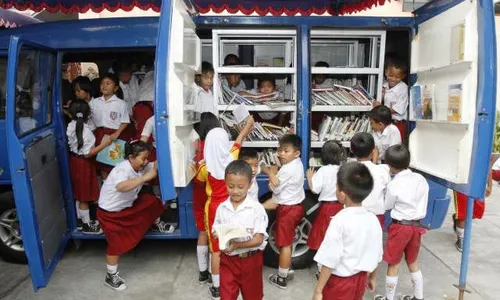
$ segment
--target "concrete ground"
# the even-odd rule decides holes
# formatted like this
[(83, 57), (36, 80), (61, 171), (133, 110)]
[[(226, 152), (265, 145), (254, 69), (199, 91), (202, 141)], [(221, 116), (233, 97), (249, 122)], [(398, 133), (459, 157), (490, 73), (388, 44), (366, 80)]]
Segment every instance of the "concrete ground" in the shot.
[[(103, 286), (103, 281), (106, 269), (104, 263), (105, 241), (85, 241), (80, 249), (76, 250), (70, 245), (52, 277), (48, 287), (34, 293), (30, 281), (27, 267), (0, 262), (0, 299), (17, 300), (73, 300), (120, 299), (173, 300), (208, 299), (207, 286), (198, 284), (195, 245), (194, 241), (144, 241), (134, 253), (124, 256), (120, 266), (120, 273), (127, 281), (128, 289), (122, 292), (115, 292)], [(498, 299), (500, 294), (500, 273), (497, 269), (500, 265), (500, 186), (495, 185), (493, 195), (487, 200), (487, 211), (483, 220), (474, 222), (468, 285), (472, 293), (465, 296), (466, 300)], [(457, 283), (460, 264), (460, 254), (454, 247), (455, 237), (451, 227), (451, 219), (449, 215), (442, 229), (432, 231), (424, 236), (420, 259), (425, 281), (425, 296), (427, 300), (442, 299), (449, 300), (458, 299), (458, 290), (452, 285)], [(309, 269), (296, 271), (295, 279), (291, 282), (288, 289), (284, 291), (272, 287), (265, 281), (264, 300), (283, 299), (310, 299), (315, 285), (315, 267)], [(408, 271), (403, 267), (400, 272), (400, 283), (397, 288), (398, 294), (412, 291)], [(383, 292), (385, 266), (382, 264), (377, 291)], [(267, 267), (264, 272), (264, 278), (274, 270)], [(371, 299), (372, 295), (367, 292), (364, 299)], [(451, 204), (449, 214), (454, 210)]]

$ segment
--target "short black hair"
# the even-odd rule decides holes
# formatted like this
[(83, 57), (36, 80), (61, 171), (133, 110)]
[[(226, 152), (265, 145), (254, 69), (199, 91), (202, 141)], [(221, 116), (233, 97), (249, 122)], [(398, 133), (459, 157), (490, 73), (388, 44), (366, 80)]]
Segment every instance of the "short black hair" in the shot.
[(292, 146), (294, 149), (295, 150), (301, 151), (302, 146), (302, 142), (301, 137), (295, 134), (286, 134), (279, 139), (279, 146), (283, 146), (288, 145)]
[(402, 70), (405, 76), (406, 75), (408, 67), (406, 62), (405, 62), (398, 57), (396, 56), (392, 56), (387, 62), (385, 66), (385, 68), (393, 67), (396, 69)]
[(214, 73), (214, 68), (212, 64), (208, 62), (204, 61), (203, 60), (201, 67), (201, 71), (202, 75), (204, 73), (210, 73), (208, 72)]
[(131, 63), (127, 61), (118, 61), (114, 64), (113, 65), (113, 72), (117, 75), (119, 75), (121, 73), (131, 73), (133, 72), (133, 68)]
[(221, 126), (219, 119), (212, 113), (210, 112), (203, 112), (200, 117), (200, 121), (198, 125), (196, 126), (197, 128), (197, 132), (199, 136), (201, 141), (205, 141), (207, 135), (209, 131), (215, 128), (217, 128)]
[(324, 67), (328, 68), (330, 67), (328, 63), (324, 61), (318, 61), (317, 63), (316, 61), (315, 67)]
[(391, 167), (398, 170), (403, 170), (408, 168), (410, 163), (411, 157), (410, 153), (408, 149), (405, 145), (400, 144), (394, 145), (388, 148), (385, 153), (385, 162)]
[(225, 177), (226, 177), (230, 174), (236, 175), (240, 175), (245, 176), (248, 180), (248, 182), (251, 182), (253, 178), (252, 173), (252, 169), (250, 165), (244, 161), (242, 160), (235, 160), (228, 164), (228, 165), (225, 170)]
[(340, 143), (336, 141), (328, 141), (322, 146), (321, 155), (320, 154), (322, 166), (323, 165), (339, 165), (347, 159), (346, 151)]
[(337, 174), (337, 183), (339, 191), (345, 193), (349, 198), (351, 200), (356, 203), (361, 203), (371, 192), (373, 188), (374, 182), (373, 178), (368, 168), (364, 165), (360, 163), (354, 162), (349, 162), (341, 166)]
[(129, 156), (135, 157), (139, 155), (142, 152), (148, 150), (146, 151), (151, 151), (151, 149), (152, 149), (150, 144), (139, 140), (135, 140), (133, 141), (127, 142), (125, 146), (125, 153), (124, 158), (128, 160)]
[(375, 143), (372, 134), (371, 134), (364, 132), (358, 132), (351, 138), (350, 145), (351, 152), (353, 153), (356, 158), (366, 158), (370, 156), (370, 155), (373, 151), (375, 147)]
[(392, 115), (391, 111), (388, 107), (383, 105), (379, 105), (371, 110), (368, 114), (367, 113), (368, 117), (375, 121), (375, 122), (384, 124), (386, 126), (390, 125), (392, 122)]
[(267, 75), (263, 75), (265, 76), (261, 76), (258, 80), (257, 86), (260, 88), (263, 83), (266, 82), (271, 82), (273, 85), (273, 87), (277, 87), (276, 86), (275, 78), (271, 76)]
[(79, 89), (84, 91), (92, 96), (93, 94), (93, 90), (91, 82), (89, 78), (85, 76), (77, 76), (71, 83), (71, 85), (74, 93), (76, 90), (77, 85)]
[(233, 54), (228, 54), (224, 59), (224, 66), (239, 65), (240, 63), (239, 57), (237, 55)]
[(242, 149), (239, 154), (238, 156), (238, 160), (242, 160), (244, 161), (250, 159), (259, 159), (259, 155), (257, 151), (250, 149)]

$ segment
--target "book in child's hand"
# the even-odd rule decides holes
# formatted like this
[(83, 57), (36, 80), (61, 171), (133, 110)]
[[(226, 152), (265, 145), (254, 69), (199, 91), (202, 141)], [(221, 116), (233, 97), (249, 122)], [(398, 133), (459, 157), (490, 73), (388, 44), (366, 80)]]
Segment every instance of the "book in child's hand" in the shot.
[(248, 109), (245, 104), (240, 104), (234, 109), (233, 114), (238, 125), (244, 123), (250, 115)]
[(247, 241), (251, 239), (253, 235), (247, 231), (244, 227), (240, 225), (230, 224), (217, 224), (213, 226), (213, 230), (216, 234), (219, 241), (219, 247), (222, 251), (230, 247), (231, 241), (235, 241), (242, 242)]
[(110, 145), (99, 152), (96, 158), (96, 161), (108, 165), (115, 166), (123, 161), (124, 161), (125, 141), (118, 139), (114, 141)]

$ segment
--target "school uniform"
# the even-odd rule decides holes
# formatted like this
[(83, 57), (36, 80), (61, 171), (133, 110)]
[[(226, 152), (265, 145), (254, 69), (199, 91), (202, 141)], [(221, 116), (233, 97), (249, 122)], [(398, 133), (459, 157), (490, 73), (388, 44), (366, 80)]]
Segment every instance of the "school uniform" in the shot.
[(78, 150), (78, 139), (76, 133), (76, 121), (73, 120), (69, 123), (66, 131), (70, 153), (69, 161), (70, 165), (70, 171), (73, 193), (73, 198), (81, 202), (93, 202), (98, 200), (99, 194), (99, 188), (96, 170), (95, 159), (84, 157), (94, 148), (95, 142), (95, 137), (88, 125), (84, 124), (82, 133), (83, 143), (82, 147)]
[(417, 260), (421, 242), (421, 235), (425, 233), (425, 229), (420, 226), (420, 221), (426, 216), (427, 210), (429, 186), (424, 177), (407, 169), (395, 175), (393, 179), (387, 186), (385, 201), (385, 210), (391, 210), (392, 223), (388, 230), (388, 237), (383, 259), (389, 264), (398, 264), (401, 260), (403, 252), (407, 263), (412, 263)]
[(136, 128), (137, 133), (140, 134), (143, 130), (146, 123), (149, 118), (153, 116), (154, 112), (154, 75), (154, 71), (149, 71), (144, 77), (140, 84), (139, 88), (139, 92), (137, 102), (133, 104), (132, 113), (133, 118), (135, 122)]
[(262, 278), (263, 268), (263, 251), (267, 244), (268, 235), (266, 231), (268, 224), (268, 219), (266, 211), (262, 205), (247, 196), (247, 197), (235, 210), (229, 198), (220, 204), (216, 213), (214, 224), (232, 224), (242, 226), (249, 232), (253, 234), (262, 234), (264, 237), (264, 241), (261, 245), (251, 248), (246, 248), (238, 249), (228, 254), (224, 253), (221, 254), (220, 269), (220, 291), (221, 299), (237, 299), (240, 291), (244, 299), (254, 300), (261, 300), (263, 297), (263, 282)]
[(312, 176), (312, 184), (311, 191), (319, 195), (318, 200), (321, 203), (317, 214), (313, 222), (307, 243), (310, 249), (317, 250), (320, 246), (330, 222), (331, 218), (337, 214), (344, 206), (337, 200), (336, 191), (337, 174), (339, 169), (339, 165), (327, 165), (322, 167)]
[(374, 139), (376, 147), (378, 148), (379, 154), (379, 161), (384, 160), (385, 158), (385, 151), (390, 147), (394, 145), (402, 144), (401, 136), (398, 128), (393, 124), (389, 124), (391, 125), (386, 126), (382, 132), (371, 132)]
[(147, 232), (157, 218), (161, 216), (165, 209), (162, 203), (155, 195), (149, 194), (139, 194), (142, 185), (128, 192), (121, 192), (116, 189), (117, 184), (124, 181), (137, 178), (142, 176), (155, 166), (150, 162), (143, 171), (135, 171), (127, 159), (116, 166), (111, 172), (103, 184), (101, 190), (99, 198), (97, 215), (99, 223), (105, 234), (108, 244), (106, 254), (119, 256), (133, 249), (140, 241)]
[(212, 252), (219, 252), (218, 242), (212, 233), (212, 229), (217, 209), (221, 203), (228, 199), (228, 194), (225, 179), (225, 169), (230, 162), (237, 159), (241, 146), (235, 142), (232, 146), (227, 133), (223, 128), (215, 128), (210, 130), (205, 139), (204, 152), (205, 161), (207, 172), (206, 190), (207, 198), (205, 205), (205, 211), (204, 215), (205, 221), (205, 229), (208, 233), (209, 247)]
[(375, 214), (380, 222), (382, 229), (384, 229), (385, 221), (385, 206), (384, 204), (386, 188), (391, 179), (389, 167), (388, 165), (377, 165), (369, 161), (361, 161), (360, 163), (364, 164), (369, 170), (374, 180), (373, 188), (371, 192), (368, 197), (363, 200), (362, 205), (364, 207), (369, 211)]
[(137, 101), (138, 101), (139, 91), (139, 79), (135, 76), (131, 76), (130, 82), (126, 83), (120, 82), (119, 85), (123, 92), (123, 100), (127, 105), (127, 110), (130, 116), (131, 114), (132, 116), (132, 109)]
[(204, 88), (200, 87), (199, 86), (198, 96), (197, 100), (195, 104), (195, 108), (194, 110), (199, 113), (210, 112), (216, 116), (217, 117), (219, 116), (218, 111), (218, 104), (215, 98), (214, 97), (212, 90), (205, 90)]
[(295, 234), (295, 230), (302, 219), (305, 213), (302, 203), (305, 198), (304, 186), (304, 169), (300, 158), (297, 158), (281, 167), (277, 174), (279, 185), (272, 189), (273, 197), (278, 204), (276, 211), (276, 221), (275, 225), (276, 237), (276, 245), (279, 247), (283, 247), (292, 245)]
[(149, 161), (153, 162), (157, 160), (156, 151), (155, 130), (155, 123), (154, 116), (151, 116), (146, 122), (141, 133), (141, 136), (144, 136), (149, 137), (152, 142), (153, 147), (150, 152)]
[[(248, 191), (248, 196), (249, 198), (258, 202), (259, 202), (259, 189), (257, 181), (256, 176), (252, 178), (251, 185)], [(256, 172), (259, 173), (260, 173), (260, 171)]]
[(402, 142), (405, 138), (407, 129), (407, 122), (408, 98), (408, 88), (407, 84), (402, 81), (395, 86), (390, 89), (388, 82), (384, 82), (383, 87), (385, 90), (384, 100), (384, 104), (388, 107), (393, 109), (396, 112), (392, 114), (392, 118), (396, 127), (399, 129)]
[(197, 171), (193, 181), (193, 212), (195, 220), (195, 225), (199, 231), (205, 231), (204, 214), (204, 210), (207, 199), (206, 187), (206, 183), (208, 179), (208, 172), (206, 168), (206, 164), (204, 160), (204, 154), (203, 150), (205, 141), (199, 141), (196, 154), (194, 160), (196, 164), (196, 169)]
[(230, 88), (233, 92), (238, 93), (241, 91), (246, 91), (246, 85), (244, 81), (242, 80), (241, 79), (237, 86), (233, 87), (229, 86), (229, 84), (226, 78), (223, 78), (222, 80), (222, 84)]
[(375, 270), (382, 258), (383, 249), (382, 240), (382, 232), (377, 219), (372, 213), (367, 211), (365, 207), (346, 207), (333, 217), (326, 232), (325, 237), (314, 258), (317, 263), (321, 265), (332, 269), (332, 274), (329, 279), (323, 290), (323, 299), (328, 300), (346, 299), (355, 300), (362, 300), (366, 288), (367, 280), (367, 275)]

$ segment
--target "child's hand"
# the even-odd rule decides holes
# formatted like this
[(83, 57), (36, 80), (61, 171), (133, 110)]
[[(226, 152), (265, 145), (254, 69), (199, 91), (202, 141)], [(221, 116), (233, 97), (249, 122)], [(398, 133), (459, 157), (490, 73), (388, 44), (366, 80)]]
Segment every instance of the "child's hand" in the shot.
[(374, 100), (372, 104), (373, 107), (376, 107), (381, 105), (381, 102), (378, 100)]
[(105, 135), (101, 141), (100, 145), (104, 146), (105, 147), (106, 147), (112, 144), (113, 141), (110, 136), (106, 135)]
[(374, 292), (376, 287), (376, 277), (374, 276), (369, 276), (367, 283), (367, 288), (370, 292)]
[(118, 139), (119, 135), (119, 133), (120, 132), (116, 131), (114, 133), (110, 135), (111, 140), (113, 141), (117, 139)]
[(322, 293), (318, 292), (314, 292), (312, 299), (313, 300), (322, 300), (323, 298)]
[(252, 116), (251, 116), (247, 119), (246, 126), (249, 128), (253, 127), (253, 126), (255, 123), (254, 117)]
[(239, 243), (235, 242), (231, 242), (229, 246), (230, 247), (226, 249), (225, 248), (224, 253), (228, 255), (239, 248)]
[(269, 175), (269, 186), (274, 189), (275, 188), (279, 185), (279, 180), (277, 176), (275, 174), (271, 173)]
[(276, 165), (273, 165), (269, 167), (269, 171), (274, 174), (278, 174), (277, 173), (279, 169), (280, 168)]
[(312, 176), (316, 173), (314, 169), (315, 168), (310, 167), (306, 172), (306, 177), (308, 178), (312, 178)]

